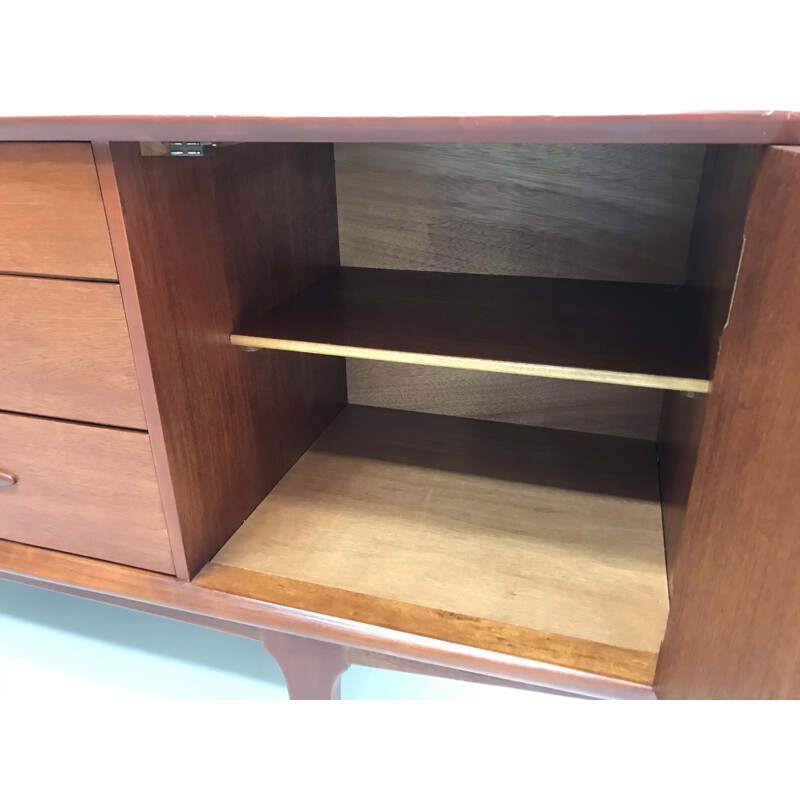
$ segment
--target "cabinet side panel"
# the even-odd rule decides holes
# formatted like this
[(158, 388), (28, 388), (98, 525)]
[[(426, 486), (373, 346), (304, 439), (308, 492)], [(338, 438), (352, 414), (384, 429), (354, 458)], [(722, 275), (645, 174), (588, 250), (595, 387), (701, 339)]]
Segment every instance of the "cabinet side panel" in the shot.
[(228, 343), (231, 331), (255, 313), (280, 302), (338, 267), (338, 244), (332, 146), (326, 145), (240, 145), (223, 148), (212, 156), (196, 158), (142, 157), (136, 143), (113, 143), (110, 148), (120, 196), (172, 486), (189, 575), (196, 573), (233, 533), (346, 402), (344, 360), (284, 353), (246, 353)]
[(742, 249), (745, 221), (758, 168), (765, 149), (756, 145), (725, 146), (717, 145), (707, 149), (688, 257), (688, 272), (685, 291), (689, 297), (698, 333), (708, 352), (709, 375), (713, 375), (723, 329), (727, 320)]
[[(707, 150), (689, 251), (687, 283), (683, 290), (692, 313), (695, 334), (708, 358), (709, 375), (713, 375), (720, 339), (727, 317), (741, 253), (746, 214), (756, 172), (764, 149), (759, 146), (710, 146)], [(673, 566), (690, 493), (706, 406), (706, 398), (702, 396), (689, 397), (675, 392), (666, 392), (658, 436), (659, 468), (667, 565), (671, 587)]]
[(114, 258), (140, 391), (158, 487), (176, 575), (180, 579), (189, 579), (189, 574), (166, 451), (160, 413), (156, 397), (148, 345), (143, 326), (136, 281), (130, 258), (130, 252), (111, 155), (109, 142), (94, 142), (92, 146)]
[(745, 227), (746, 242), (729, 322), (724, 331), (700, 442), (696, 470), (681, 539), (673, 564), (673, 596), (666, 636), (660, 655), (656, 681), (657, 695), (666, 698), (800, 698), (800, 537), (798, 533), (800, 502), (796, 476), (800, 473), (800, 417), (798, 413), (800, 334), (800, 149), (777, 147), (768, 149), (760, 167)]

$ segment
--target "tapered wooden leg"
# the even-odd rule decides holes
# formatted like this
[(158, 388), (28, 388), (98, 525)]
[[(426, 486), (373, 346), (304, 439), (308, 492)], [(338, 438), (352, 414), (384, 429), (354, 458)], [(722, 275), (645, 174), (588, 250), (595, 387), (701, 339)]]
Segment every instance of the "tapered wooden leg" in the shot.
[(341, 696), (341, 676), (350, 665), (346, 648), (338, 645), (274, 631), (263, 631), (263, 643), (265, 648), (277, 662), (285, 678), (290, 699), (299, 700), (338, 700)]

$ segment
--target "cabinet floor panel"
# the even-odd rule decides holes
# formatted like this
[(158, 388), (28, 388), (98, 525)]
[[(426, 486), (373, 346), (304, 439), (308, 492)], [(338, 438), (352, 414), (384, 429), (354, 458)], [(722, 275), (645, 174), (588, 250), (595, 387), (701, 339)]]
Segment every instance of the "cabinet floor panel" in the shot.
[(652, 284), (420, 272), (353, 268), (343, 268), (265, 314), (264, 318), (234, 332), (230, 339), (236, 345), (425, 365), (689, 391), (708, 392), (708, 370), (686, 315), (683, 297), (675, 288)]
[[(347, 407), (289, 472), (212, 561), (207, 571), (224, 566), (247, 572), (259, 587), (260, 598), (458, 643), (547, 660), (547, 649), (568, 648), (568, 665), (603, 672), (607, 667), (591, 660), (639, 659), (643, 675), (653, 668), (666, 623), (668, 599), (654, 446), (635, 440), (351, 405)], [(629, 655), (592, 650), (580, 642), (637, 651)]]

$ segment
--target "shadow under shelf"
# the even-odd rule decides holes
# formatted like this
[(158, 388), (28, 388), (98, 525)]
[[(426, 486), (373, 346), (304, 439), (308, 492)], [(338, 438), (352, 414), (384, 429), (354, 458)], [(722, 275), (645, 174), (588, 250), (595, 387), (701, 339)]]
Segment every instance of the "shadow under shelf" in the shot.
[(709, 377), (704, 352), (695, 338), (684, 296), (676, 287), (651, 284), (351, 268), (341, 268), (232, 334), (230, 342), (240, 346), (436, 366), (696, 392), (709, 391)]

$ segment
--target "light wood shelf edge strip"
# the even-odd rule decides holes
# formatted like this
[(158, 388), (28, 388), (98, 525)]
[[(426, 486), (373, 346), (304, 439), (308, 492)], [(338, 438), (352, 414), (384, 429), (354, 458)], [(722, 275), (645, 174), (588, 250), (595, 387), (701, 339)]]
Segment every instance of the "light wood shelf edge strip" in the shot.
[(233, 333), (230, 338), (232, 345), (310, 354), (326, 355), (409, 364), (433, 366), (558, 379), (575, 380), (600, 383), (703, 393), (710, 392), (710, 380), (694, 378), (686, 378), (548, 365), (416, 353), (301, 341), (268, 338)]
[(41, 583), (74, 586), (93, 591), (101, 602), (107, 595), (143, 601), (160, 607), (191, 611), (218, 619), (250, 624), (398, 657), (599, 698), (636, 699), (654, 699), (651, 681), (645, 684), (592, 674), (433, 640), (315, 613), (303, 611), (201, 585), (209, 582), (207, 573), (201, 584), (185, 582), (170, 576), (8, 541), (0, 539), (0, 578), (9, 573), (37, 578)]

